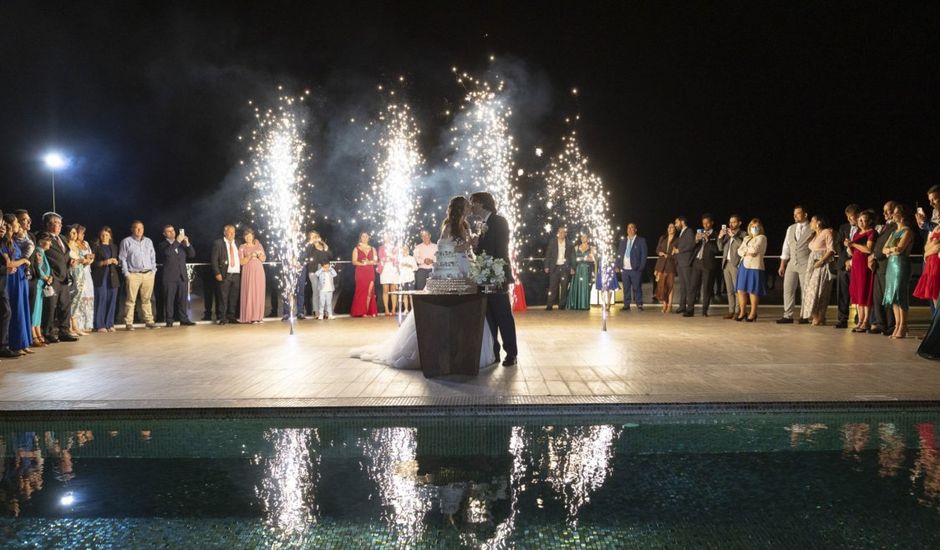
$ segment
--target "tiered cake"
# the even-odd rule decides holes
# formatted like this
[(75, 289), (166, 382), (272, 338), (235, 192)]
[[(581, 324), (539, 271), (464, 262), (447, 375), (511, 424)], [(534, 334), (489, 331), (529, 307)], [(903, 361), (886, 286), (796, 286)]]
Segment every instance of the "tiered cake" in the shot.
[(437, 252), (432, 274), (428, 280), (425, 288), (429, 293), (438, 294), (473, 294), (477, 292), (477, 286), (474, 280), (465, 274), (461, 274), (458, 264), (458, 254), (455, 241), (451, 239), (442, 239), (438, 244)]

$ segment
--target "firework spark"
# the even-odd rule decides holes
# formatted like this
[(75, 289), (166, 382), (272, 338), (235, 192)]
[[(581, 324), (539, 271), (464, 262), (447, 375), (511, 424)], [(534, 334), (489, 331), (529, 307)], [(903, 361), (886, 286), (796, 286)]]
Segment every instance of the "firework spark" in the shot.
[(267, 248), (281, 263), (279, 286), (283, 299), (289, 306), (290, 329), (293, 334), (296, 311), (295, 297), (301, 264), (300, 259), (305, 242), (303, 230), (312, 213), (304, 207), (305, 198), (309, 185), (305, 178), (304, 169), (307, 158), (304, 130), (306, 126), (303, 102), (309, 91), (299, 97), (283, 95), (279, 97), (275, 106), (267, 109), (255, 107), (256, 128), (250, 133), (248, 149), (249, 157), (246, 179), (252, 186), (253, 195), (248, 207), (252, 222), (260, 225), (268, 241)]
[(516, 151), (509, 124), (512, 111), (505, 96), (505, 82), (499, 80), (496, 84), (473, 78), (466, 73), (460, 73), (454, 68), (458, 84), (464, 87), (466, 91), (460, 114), (451, 130), (454, 136), (451, 145), (455, 152), (452, 166), (460, 171), (460, 185), (470, 191), (488, 191), (493, 195), (501, 213), (507, 220), (510, 227), (509, 260), (515, 275), (519, 238), (522, 225), (519, 214), (519, 202), (521, 195), (517, 189), (513, 158)]

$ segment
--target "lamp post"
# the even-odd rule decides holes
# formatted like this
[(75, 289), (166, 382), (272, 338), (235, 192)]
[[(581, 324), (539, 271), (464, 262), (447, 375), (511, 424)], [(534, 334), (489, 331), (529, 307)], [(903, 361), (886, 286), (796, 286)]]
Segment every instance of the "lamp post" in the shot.
[(52, 211), (56, 213), (55, 188), (55, 170), (66, 167), (66, 159), (60, 154), (56, 152), (49, 152), (44, 157), (44, 161), (47, 167), (51, 170), (52, 176)]

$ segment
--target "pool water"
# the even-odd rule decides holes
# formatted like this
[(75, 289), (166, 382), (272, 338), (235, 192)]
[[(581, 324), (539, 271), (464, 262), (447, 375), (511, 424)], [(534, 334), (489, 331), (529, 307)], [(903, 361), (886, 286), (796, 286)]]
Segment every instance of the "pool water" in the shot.
[(866, 410), (628, 416), (347, 418), (291, 417), (174, 419), (145, 416), (1, 420), (0, 542), (4, 548), (58, 547), (167, 548), (749, 548), (861, 547), (940, 548), (940, 456), (937, 441), (939, 410)]

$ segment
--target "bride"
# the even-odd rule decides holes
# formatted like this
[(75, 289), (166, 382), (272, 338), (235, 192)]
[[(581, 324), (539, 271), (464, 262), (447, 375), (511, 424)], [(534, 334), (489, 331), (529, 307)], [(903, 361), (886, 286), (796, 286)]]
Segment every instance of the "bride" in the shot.
[[(417, 336), (413, 309), (406, 317), (396, 333), (384, 342), (351, 350), (350, 356), (400, 369), (420, 369)], [(440, 242), (453, 241), (457, 252), (458, 266), (461, 275), (465, 276), (469, 274), (472, 255), (472, 245), (470, 241), (470, 228), (466, 219), (469, 208), (469, 202), (464, 196), (458, 196), (451, 199), (447, 211), (447, 217), (443, 225)], [(488, 326), (484, 326), (480, 363), (481, 369), (496, 362), (492, 333)]]

